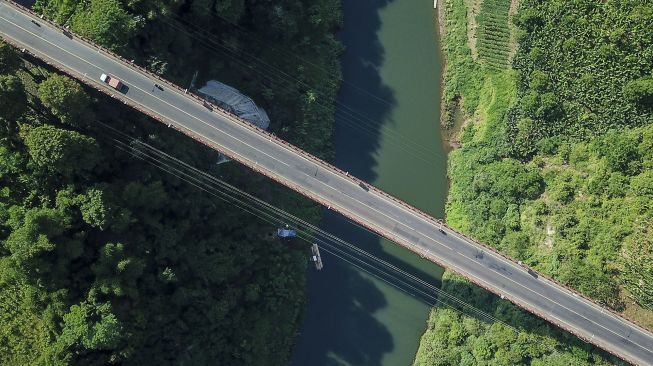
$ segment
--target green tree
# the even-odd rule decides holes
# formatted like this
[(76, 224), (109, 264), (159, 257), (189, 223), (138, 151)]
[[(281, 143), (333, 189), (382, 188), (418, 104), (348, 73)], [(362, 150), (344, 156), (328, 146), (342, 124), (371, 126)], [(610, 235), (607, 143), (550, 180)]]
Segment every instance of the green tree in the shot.
[(87, 171), (93, 168), (101, 158), (99, 148), (97, 142), (92, 138), (86, 136), (74, 131), (64, 130), (48, 125), (43, 125), (29, 130), (25, 138), (25, 142), (29, 153), (35, 163), (44, 169), (52, 170), (61, 173), (65, 175), (69, 175), (75, 172)]
[(92, 268), (96, 278), (94, 285), (97, 288), (104, 294), (111, 294), (117, 296), (129, 296), (133, 298), (137, 298), (136, 281), (141, 275), (144, 267), (143, 262), (135, 258), (128, 255), (124, 244), (120, 243), (108, 243), (102, 247), (98, 261), (94, 264)]
[(67, 351), (82, 350), (111, 350), (116, 348), (124, 337), (122, 325), (113, 312), (110, 303), (102, 303), (96, 304), (92, 302), (82, 302), (81, 304), (71, 306), (70, 311), (63, 316), (63, 328), (60, 336), (57, 340), (57, 348), (63, 353)]
[(638, 136), (632, 134), (628, 134), (617, 131), (611, 131), (604, 135), (601, 139), (597, 139), (593, 145), (600, 155), (604, 156), (609, 168), (614, 171), (621, 172), (627, 175), (633, 175), (640, 171), (641, 165), (641, 158), (638, 149)]
[(624, 85), (623, 90), (624, 95), (626, 99), (632, 102), (640, 105), (647, 108), (653, 108), (653, 77), (644, 77), (631, 81)]
[(217, 13), (222, 17), (228, 18), (230, 22), (236, 23), (239, 21), (245, 10), (245, 0), (217, 0), (215, 6)]
[(632, 178), (630, 185), (631, 190), (633, 195), (647, 198), (653, 202), (653, 170), (648, 170)]
[(0, 118), (6, 120), (7, 125), (13, 125), (16, 119), (18, 119), (27, 109), (27, 97), (24, 90), (23, 85), (20, 79), (13, 75), (5, 76), (0, 75)]
[(91, 226), (102, 230), (106, 229), (113, 220), (113, 208), (107, 200), (107, 194), (104, 188), (96, 186), (88, 189), (84, 194), (80, 195), (76, 198), (76, 202), (78, 202), (81, 214), (84, 221)]
[(85, 36), (112, 50), (117, 50), (124, 49), (128, 41), (138, 27), (138, 19), (127, 13), (120, 2), (116, 0), (91, 0), (80, 4), (71, 19), (71, 26), (73, 30), (81, 35)]
[(92, 113), (90, 109), (90, 99), (79, 83), (67, 77), (56, 74), (51, 74), (47, 79), (39, 84), (38, 93), (39, 98), (43, 103), (56, 116), (64, 123), (76, 126), (84, 125), (92, 120)]
[(69, 224), (66, 217), (56, 210), (45, 208), (35, 208), (26, 212), (19, 224), (12, 232), (7, 239), (5, 243), (5, 248), (10, 252), (12, 261), (16, 266), (29, 276), (34, 276), (38, 273), (44, 274), (49, 273), (53, 265), (51, 260), (46, 256), (55, 250), (56, 246), (55, 240), (62, 235), (64, 231)]
[(641, 140), (638, 147), (638, 152), (642, 159), (643, 167), (646, 169), (653, 169), (653, 125), (649, 125), (643, 129), (642, 133)]
[(653, 221), (639, 223), (637, 230), (624, 241), (623, 255), (621, 258), (622, 270), (622, 274), (621, 278), (623, 283), (637, 303), (646, 308), (653, 311)]
[(14, 72), (19, 68), (21, 64), (21, 60), (19, 56), (15, 51), (13, 47), (2, 40), (0, 40), (0, 74), (10, 74)]
[(583, 293), (598, 302), (609, 306), (617, 310), (623, 310), (623, 304), (618, 296), (618, 287), (615, 279), (607, 274), (598, 266), (592, 263), (578, 259), (574, 259), (563, 263), (562, 267), (558, 276), (558, 279)]

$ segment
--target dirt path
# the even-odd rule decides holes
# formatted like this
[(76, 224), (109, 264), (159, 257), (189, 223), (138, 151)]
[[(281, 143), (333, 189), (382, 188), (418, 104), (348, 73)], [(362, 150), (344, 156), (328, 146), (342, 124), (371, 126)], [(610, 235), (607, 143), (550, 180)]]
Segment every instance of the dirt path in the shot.
[(508, 58), (508, 63), (511, 64), (513, 58), (517, 50), (517, 45), (518, 47), (516, 36), (516, 30), (514, 25), (512, 21), (514, 16), (517, 12), (519, 5), (519, 0), (511, 0), (511, 4), (509, 10), (509, 14), (508, 18), (510, 31), (509, 51)]
[(478, 26), (476, 19), (477, 16), (480, 12), (480, 8), (483, 0), (465, 0), (465, 4), (467, 8), (467, 42), (469, 47), (471, 51), (472, 59), (477, 61), (478, 57), (478, 51), (476, 47), (477, 41), (476, 31)]

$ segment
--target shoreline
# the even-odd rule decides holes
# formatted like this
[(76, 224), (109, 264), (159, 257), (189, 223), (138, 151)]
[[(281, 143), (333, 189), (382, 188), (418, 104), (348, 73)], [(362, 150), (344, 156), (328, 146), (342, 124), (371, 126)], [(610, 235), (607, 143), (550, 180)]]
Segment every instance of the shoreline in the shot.
[(444, 23), (444, 15), (443, 10), (445, 0), (436, 0), (440, 3), (435, 9), (436, 15), (435, 19), (437, 22), (437, 38), (440, 46), (441, 68), (440, 83), (439, 87), (440, 93), (440, 119), (439, 123), (442, 130), (446, 129), (443, 118), (446, 106), (444, 102), (444, 77), (445, 71), (447, 67), (447, 60), (446, 56), (444, 52), (444, 35), (446, 30)]
[[(449, 110), (445, 98), (445, 83), (444, 76), (447, 71), (448, 64), (447, 56), (444, 51), (445, 33), (446, 33), (444, 8), (446, 0), (439, 0), (438, 6), (434, 9), (436, 13), (435, 18), (437, 22), (437, 37), (440, 47), (441, 68), (440, 83), (439, 87), (440, 93), (439, 107), (440, 111), (439, 126), (441, 133), (440, 138), (448, 160), (449, 154), (461, 147), (459, 135), (464, 127), (467, 117), (458, 102), (453, 110)], [(450, 126), (445, 118), (450, 115), (454, 116), (454, 123)]]

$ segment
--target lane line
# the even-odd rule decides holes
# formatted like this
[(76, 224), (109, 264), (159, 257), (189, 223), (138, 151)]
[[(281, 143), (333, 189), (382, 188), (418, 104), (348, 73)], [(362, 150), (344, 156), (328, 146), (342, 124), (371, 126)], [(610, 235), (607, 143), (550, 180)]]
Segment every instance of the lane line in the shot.
[[(147, 95), (192, 118), (219, 132), (228, 136), (235, 141), (242, 143), (254, 150), (284, 165), (288, 166), (288, 164), (274, 157), (242, 140), (241, 140), (209, 123), (162, 99), (146, 90), (132, 84), (131, 86)], [(0, 18), (20, 29), (49, 44), (56, 48), (57, 48), (73, 57), (77, 58), (100, 71), (104, 71), (101, 67), (51, 42), (28, 30), (20, 26), (1, 16)], [(127, 94), (123, 94), (125, 97), (134, 102), (145, 107), (167, 119), (171, 119), (164, 116), (147, 106), (131, 97)], [(36, 51), (46, 56), (45, 57), (50, 58), (64, 66), (65, 63), (52, 56)], [(102, 86), (108, 90), (113, 90), (104, 84), (98, 82), (92, 78), (88, 78), (91, 80)], [(203, 135), (190, 128), (182, 125), (201, 137)], [(175, 94), (185, 100), (181, 94), (175, 91)], [(222, 145), (213, 140), (212, 139), (211, 141), (219, 145)], [(74, 71), (81, 74), (82, 72), (75, 70)], [(235, 154), (244, 157), (243, 155), (237, 153)]]
[[(288, 164), (276, 158), (240, 139), (224, 131), (219, 129), (215, 126), (177, 107), (137, 86), (133, 87), (142, 92), (146, 95), (163, 103), (174, 109), (195, 119), (209, 127), (214, 129), (228, 136), (233, 140), (242, 143), (250, 148), (263, 154), (275, 161), (277, 161), (287, 166)], [(353, 197), (338, 190), (332, 186), (321, 181), (317, 179), (317, 181), (341, 194), (358, 202), (372, 211), (376, 212), (386, 217), (392, 221), (396, 222), (412, 230), (435, 243), (452, 250), (454, 249), (432, 237), (423, 233), (413, 227), (406, 224), (402, 221), (393, 217), (389, 216), (383, 212), (376, 209)], [(600, 324), (599, 324), (576, 312), (537, 292), (517, 282), (494, 269), (488, 268), (493, 272), (515, 284), (542, 297), (546, 300), (552, 302), (556, 305), (577, 315), (618, 336), (621, 336), (616, 333)], [(102, 68), (62, 48), (26, 29), (3, 17), (0, 17), (9, 23), (36, 37), (70, 55), (77, 58), (101, 71), (102, 71)], [(420, 215), (400, 205), (392, 204), (391, 207), (395, 207), (419, 219), (428, 226), (432, 226), (431, 222)], [(498, 263), (507, 263), (512, 267), (521, 271), (523, 267), (518, 267), (513, 263), (495, 255), (494, 253), (488, 252)], [(275, 143), (275, 145), (283, 148), (291, 152), (293, 156), (298, 157), (315, 165), (315, 162), (301, 155), (295, 153), (296, 152), (281, 144)], [(353, 185), (354, 183), (340, 177), (341, 176), (327, 169), (322, 169), (335, 177), (340, 178), (341, 182), (346, 182)], [(653, 352), (646, 348), (631, 340), (629, 342), (642, 348), (652, 354)], [(454, 232), (450, 232), (460, 241), (464, 241), (466, 245), (471, 245), (465, 240), (461, 240), (460, 236)], [(46, 55), (39, 51), (36, 51), (64, 65), (66, 64), (51, 56)], [(140, 105), (146, 106), (127, 95), (124, 96), (130, 100)], [(230, 150), (235, 154), (249, 161), (245, 156), (231, 149)], [(481, 263), (464, 254), (460, 253), (466, 258), (480, 264)], [(186, 126), (183, 126), (198, 135), (202, 136), (191, 128)], [(183, 96), (173, 89), (173, 93), (183, 98)], [(559, 289), (559, 287), (552, 284), (554, 286), (548, 285), (554, 289)], [(595, 305), (593, 303), (584, 301), (585, 304)], [(155, 112), (157, 114), (169, 120), (169, 118)], [(621, 322), (623, 321), (616, 317), (612, 318)], [(265, 169), (270, 172), (275, 172), (275, 170)], [(211, 139), (212, 143), (220, 144)], [(561, 320), (553, 315), (550, 315), (553, 317), (561, 321)], [(100, 83), (91, 78), (89, 78), (99, 84)], [(388, 200), (383, 199), (386, 202), (393, 202)], [(119, 63), (117, 64), (123, 67), (125, 66)], [(371, 221), (365, 220), (369, 223), (373, 223)], [(97, 53), (101, 54), (100, 49)], [(489, 284), (486, 280), (482, 281)], [(83, 46), (87, 46), (86, 45), (79, 43)], [(110, 60), (111, 63), (116, 61)], [(571, 295), (575, 295), (573, 291)], [(638, 332), (639, 329), (635, 328)], [(153, 111), (151, 108), (147, 108)], [(410, 243), (410, 240), (406, 241)], [(353, 212), (349, 210), (348, 211)]]
[[(184, 110), (169, 103), (146, 90), (132, 84), (132, 87), (182, 113), (187, 115), (192, 118), (217, 131), (230, 137), (235, 141), (240, 142), (254, 150), (286, 166), (290, 167), (287, 163), (274, 157), (242, 140), (218, 128), (212, 124), (208, 123), (196, 116), (189, 113)], [(320, 180), (315, 180), (333, 190), (343, 195), (352, 199), (371, 210), (428, 238), (449, 249), (454, 250), (446, 244), (438, 242), (433, 238), (412, 227), (407, 225), (402, 221), (388, 215), (382, 211), (370, 206), (354, 197), (344, 193), (332, 186)], [(5, 18), (0, 16), (4, 20), (18, 28), (52, 46), (84, 62), (100, 71), (104, 71), (101, 67), (88, 60), (65, 49)], [(300, 155), (280, 144), (273, 145), (285, 148), (294, 156), (301, 158), (314, 165), (316, 163)], [(167, 119), (170, 119), (162, 115), (126, 94), (122, 94), (129, 99), (138, 104), (146, 107), (153, 112), (162, 116)], [(47, 55), (42, 52), (37, 51), (45, 56), (54, 60), (65, 66), (65, 63), (52, 56)], [(181, 125), (196, 134), (201, 136), (203, 135), (189, 127)], [(188, 100), (182, 95), (174, 90), (172, 92), (184, 100)], [(98, 84), (108, 89), (106, 85), (98, 82), (92, 78), (88, 78)], [(326, 169), (322, 169), (336, 177), (341, 177)], [(248, 160), (245, 156), (229, 149), (237, 155)], [(196, 105), (195, 100), (190, 100), (192, 105)], [(275, 170), (265, 169), (271, 172), (275, 172)], [(212, 139), (211, 141), (215, 143), (221, 145)], [(402, 207), (395, 205), (390, 205), (394, 207)], [(369, 224), (374, 222), (366, 220)], [(81, 73), (80, 71), (75, 70), (76, 72)], [(343, 208), (345, 206), (337, 205)], [(392, 202), (387, 200), (384, 202)], [(352, 212), (354, 211), (346, 210)]]

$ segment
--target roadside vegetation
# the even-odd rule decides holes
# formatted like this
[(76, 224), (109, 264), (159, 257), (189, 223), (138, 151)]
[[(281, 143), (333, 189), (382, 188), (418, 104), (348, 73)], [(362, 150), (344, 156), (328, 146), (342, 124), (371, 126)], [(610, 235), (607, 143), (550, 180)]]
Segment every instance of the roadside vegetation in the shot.
[[(451, 185), (446, 212), (449, 224), (591, 297), (598, 302), (625, 314), (647, 328), (653, 328), (653, 193), (653, 7), (647, 1), (597, 2), (586, 0), (574, 2), (521, 0), (515, 16), (503, 16), (510, 8), (510, 0), (482, 2), (475, 20), (477, 28), (469, 27), (467, 15), (476, 1), (452, 0), (443, 2), (444, 29), (443, 46), (447, 63), (444, 76), (444, 124), (452, 126), (456, 108), (460, 108), (465, 119), (459, 135), (461, 147), (450, 154), (449, 169)], [(470, 365), (501, 364), (561, 365), (605, 364), (605, 359), (592, 348), (501, 301), (477, 290), (465, 299), (488, 312), (506, 317), (520, 330), (513, 332), (501, 324), (487, 324), (444, 308), (434, 309), (415, 364)], [(471, 285), (447, 275), (442, 286), (456, 293)], [(510, 56), (510, 39), (519, 41), (511, 66), (502, 68), (498, 60)], [(490, 57), (483, 55), (488, 44), (497, 47)], [(479, 51), (476, 59), (471, 52), (473, 46)], [(467, 35), (474, 28), (475, 38)], [(503, 330), (511, 337), (498, 335)]]
[(509, 303), (470, 283), (461, 277), (450, 272), (445, 272), (442, 289), (496, 319), (477, 316), (464, 315), (464, 309), (454, 309), (442, 306), (432, 309), (414, 364), (416, 366), (467, 366), (490, 365), (572, 366), (613, 365), (602, 354), (570, 334), (561, 332), (556, 328)]
[[(318, 220), (319, 206), (233, 163), (216, 166), (218, 154), (122, 105), (40, 65), (37, 60), (22, 59), (9, 45), (0, 43), (0, 237), (0, 364), (25, 365), (153, 365), (174, 364), (281, 365), (288, 361), (304, 303), (306, 253), (270, 236), (276, 227), (216, 199), (117, 148), (114, 138), (99, 122), (112, 126), (212, 174), (223, 175), (227, 180), (312, 221)], [(341, 48), (332, 36), (340, 21), (339, 3), (328, 0), (311, 2), (310, 6), (294, 0), (277, 2), (273, 10), (262, 2), (233, 0), (180, 2), (94, 0), (65, 2), (38, 0), (35, 8), (49, 17), (185, 86), (197, 69), (200, 81), (212, 78), (224, 81), (248, 93), (270, 112), (272, 130), (319, 155), (329, 157), (333, 111), (332, 106), (339, 79), (337, 57)], [(214, 52), (223, 41), (262, 62), (244, 69), (235, 61)], [(279, 67), (295, 76), (293, 84), (270, 85), (262, 69)], [(290, 49), (285, 60), (269, 49)], [(200, 23), (206, 38), (193, 34)]]

